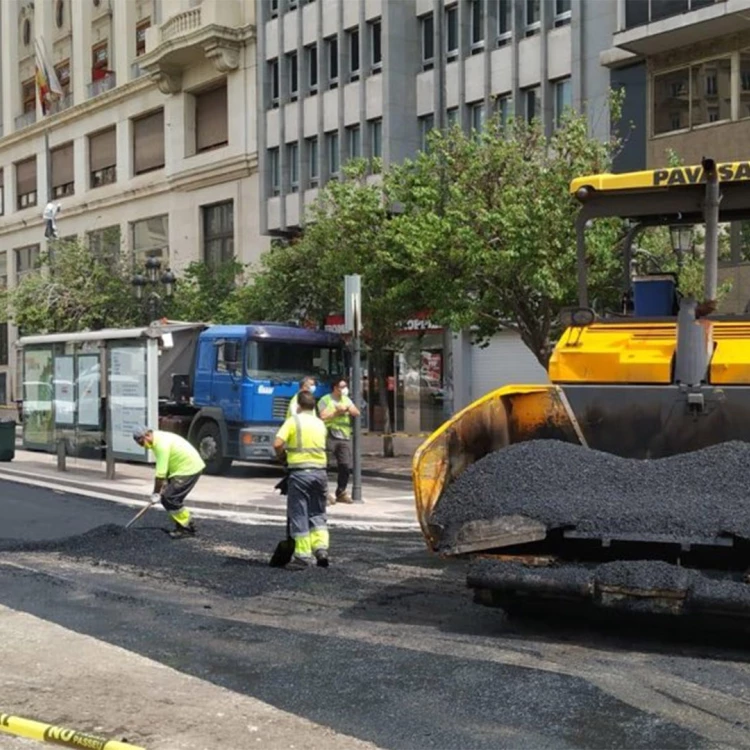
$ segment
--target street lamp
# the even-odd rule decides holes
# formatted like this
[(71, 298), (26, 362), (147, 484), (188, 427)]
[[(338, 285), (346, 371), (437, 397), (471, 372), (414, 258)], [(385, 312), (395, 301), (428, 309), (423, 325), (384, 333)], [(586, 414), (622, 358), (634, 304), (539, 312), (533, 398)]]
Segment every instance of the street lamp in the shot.
[(155, 257), (148, 257), (145, 262), (145, 274), (137, 273), (132, 276), (131, 281), (136, 298), (142, 300), (147, 291), (147, 287), (152, 287), (147, 295), (149, 324), (158, 318), (158, 313), (163, 298), (156, 289), (160, 283), (164, 288), (164, 296), (170, 298), (173, 294), (176, 277), (168, 267), (160, 275), (161, 261)]
[(693, 233), (694, 229), (693, 225), (687, 224), (676, 224), (669, 227), (672, 248), (678, 259), (678, 270), (682, 271), (684, 254), (692, 250), (693, 246)]

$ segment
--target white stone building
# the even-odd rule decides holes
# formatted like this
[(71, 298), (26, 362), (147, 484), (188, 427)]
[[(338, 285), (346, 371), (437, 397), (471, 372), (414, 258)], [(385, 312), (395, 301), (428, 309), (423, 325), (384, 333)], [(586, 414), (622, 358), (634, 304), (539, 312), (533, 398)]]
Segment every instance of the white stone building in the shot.
[[(62, 203), (57, 225), (61, 237), (76, 235), (89, 239), (92, 251), (108, 251), (109, 242), (141, 264), (147, 255), (155, 255), (177, 272), (194, 260), (215, 263), (234, 256), (245, 263), (257, 260), (269, 243), (259, 232), (256, 130), (255, 0), (1, 0), (0, 11), (0, 282), (12, 288), (23, 274), (33, 270), (45, 243), (42, 210), (50, 197)], [(35, 40), (44, 40), (48, 60), (55, 69), (64, 95), (47, 115), (43, 115), (35, 84)], [(0, 404), (16, 397), (13, 329), (0, 329)]]

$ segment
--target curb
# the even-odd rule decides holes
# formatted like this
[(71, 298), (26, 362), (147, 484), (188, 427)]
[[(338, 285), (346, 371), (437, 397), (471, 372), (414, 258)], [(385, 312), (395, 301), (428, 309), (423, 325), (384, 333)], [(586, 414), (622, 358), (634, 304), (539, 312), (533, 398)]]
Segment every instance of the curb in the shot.
[[(0, 466), (0, 480), (24, 484), (39, 482), (49, 485), (56, 485), (60, 490), (75, 494), (76, 490), (90, 492), (97, 490), (106, 495), (128, 501), (134, 501), (134, 506), (141, 506), (144, 501), (144, 493), (118, 489), (104, 488), (66, 477), (42, 476)], [(286, 502), (279, 495), (279, 507), (275, 508), (256, 504), (223, 503), (197, 500), (190, 500), (188, 505), (197, 510), (218, 511), (224, 513), (234, 513), (250, 516), (254, 515), (265, 517), (271, 520), (286, 521)], [(380, 525), (392, 523), (397, 527), (404, 521), (389, 521), (380, 517), (335, 512), (329, 518), (329, 522), (365, 525)]]

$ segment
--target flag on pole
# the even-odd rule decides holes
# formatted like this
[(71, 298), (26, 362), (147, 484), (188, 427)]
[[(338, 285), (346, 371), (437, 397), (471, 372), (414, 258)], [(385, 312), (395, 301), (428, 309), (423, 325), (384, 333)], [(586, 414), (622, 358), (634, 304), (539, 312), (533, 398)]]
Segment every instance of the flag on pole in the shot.
[(49, 63), (43, 38), (38, 38), (35, 40), (36, 74), (36, 81), (39, 98), (44, 115), (48, 114), (52, 103), (63, 96), (63, 91), (55, 70)]

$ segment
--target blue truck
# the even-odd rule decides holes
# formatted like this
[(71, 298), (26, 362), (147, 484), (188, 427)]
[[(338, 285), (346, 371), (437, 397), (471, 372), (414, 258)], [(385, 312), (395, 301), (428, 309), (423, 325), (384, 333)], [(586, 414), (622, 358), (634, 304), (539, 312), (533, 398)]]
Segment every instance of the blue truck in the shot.
[(285, 418), (290, 400), (297, 393), (300, 379), (309, 374), (317, 379), (316, 399), (330, 392), (332, 382), (346, 373), (345, 345), (341, 335), (277, 323), (260, 322), (246, 325), (186, 326), (181, 335), (175, 335), (173, 348), (162, 352), (160, 371), (159, 427), (183, 434), (198, 448), (206, 464), (207, 474), (224, 474), (235, 460), (263, 462), (276, 460), (272, 445), (276, 431)]

